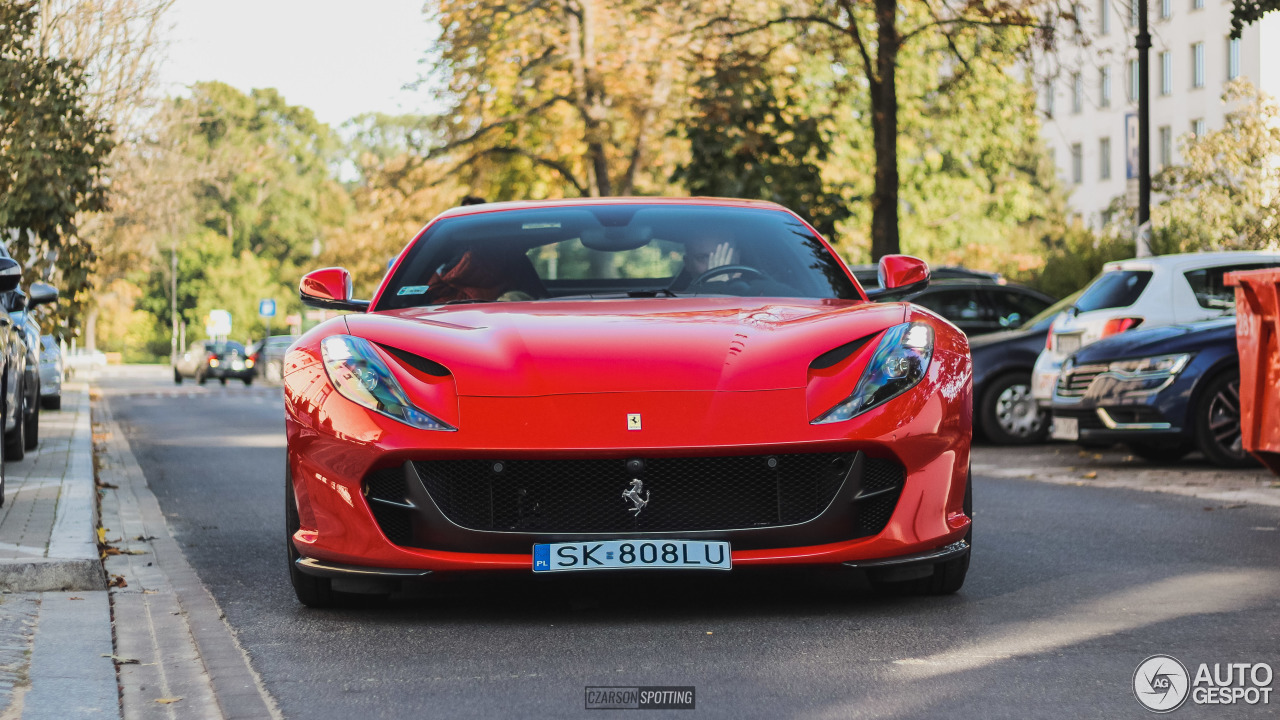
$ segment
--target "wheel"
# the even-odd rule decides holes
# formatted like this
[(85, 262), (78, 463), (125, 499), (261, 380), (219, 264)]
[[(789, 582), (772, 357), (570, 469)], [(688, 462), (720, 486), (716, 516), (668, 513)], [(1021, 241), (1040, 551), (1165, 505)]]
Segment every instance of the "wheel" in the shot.
[(199, 385), (205, 385), (207, 380), (207, 375), (197, 371), (196, 380)]
[(227, 383), (227, 379), (224, 377), (220, 378), (219, 377), (219, 381), (222, 386), (225, 386)]
[(954, 594), (961, 589), (966, 579), (972, 552), (972, 525), (973, 511), (971, 462), (963, 502), (963, 509), (971, 519), (971, 526), (964, 539), (969, 545), (970, 551), (961, 557), (934, 564), (932, 573), (923, 577), (916, 577), (905, 580), (871, 578), (873, 586), (899, 595), (922, 596), (937, 596)]
[(1187, 443), (1171, 442), (1135, 442), (1127, 444), (1133, 454), (1149, 462), (1156, 463), (1169, 463), (1179, 460), (1192, 451), (1195, 447)]
[(26, 450), (31, 451), (37, 449), (39, 442), (39, 419), (41, 404), (38, 400), (33, 405), (32, 411), (26, 422), (25, 437), (25, 442), (24, 446)]
[(293, 536), (301, 526), (290, 473), (286, 469), (286, 495), (285, 500), (286, 540), (290, 579), (297, 598), (304, 605), (314, 608), (334, 607), (337, 603), (339, 594), (332, 591), (332, 583), (331, 579), (312, 576), (297, 570), (296, 561), (301, 557), (293, 542)]
[[(7, 459), (5, 452), (5, 447), (6, 443), (0, 442), (0, 507), (4, 506), (5, 498), (5, 462)], [(6, 387), (0, 387), (0, 431), (2, 431), (7, 415)]]
[(253, 381), (253, 377), (247, 377), (242, 379), (245, 386), (251, 386)]
[(1257, 467), (1257, 462), (1243, 447), (1240, 420), (1239, 383), (1239, 370), (1234, 368), (1221, 373), (1210, 380), (1196, 405), (1193, 423), (1197, 444), (1206, 457), (1215, 465), (1231, 468)]
[(173, 369), (174, 383), (177, 385), (181, 385), (183, 382), (183, 378), (179, 371), (178, 371), (176, 367)]
[(41, 403), (44, 409), (53, 410), (60, 410), (61, 406), (61, 396), (60, 395), (46, 396), (42, 398)]
[(19, 391), (19, 408), (17, 412), (14, 431), (5, 434), (4, 438), (5, 450), (5, 461), (20, 461), (25, 457), (26, 445), (25, 433), (27, 425), (25, 407), (27, 399), (24, 389)]
[(984, 393), (980, 407), (980, 429), (989, 441), (996, 444), (1017, 445), (1043, 442), (1048, 434), (1050, 422), (1049, 413), (1038, 406), (1031, 394), (1031, 374), (1010, 373), (997, 378)]

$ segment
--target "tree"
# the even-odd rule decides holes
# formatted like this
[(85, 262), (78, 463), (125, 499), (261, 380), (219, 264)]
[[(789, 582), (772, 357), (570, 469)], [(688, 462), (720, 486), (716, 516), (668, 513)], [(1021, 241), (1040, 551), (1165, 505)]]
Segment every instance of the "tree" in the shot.
[(690, 144), (689, 159), (678, 167), (672, 179), (683, 183), (692, 194), (772, 200), (796, 211), (828, 237), (834, 236), (836, 223), (850, 216), (843, 199), (827, 190), (821, 174), (821, 164), (830, 154), (829, 130), (824, 127), (823, 118), (807, 102), (801, 78), (776, 70), (769, 55), (737, 50), (717, 58), (709, 74), (694, 83), (694, 96), (680, 130)]
[(28, 279), (43, 277), (45, 267), (52, 264), (61, 272), (64, 319), (74, 320), (88, 298), (89, 276), (95, 250), (77, 234), (79, 213), (104, 210), (107, 205), (107, 181), (103, 170), (113, 146), (110, 126), (90, 110), (85, 70), (78, 61), (41, 56), (35, 35), (38, 12), (34, 3), (0, 0), (0, 227), (11, 230), (10, 251), (24, 264)]
[(1260, 20), (1264, 14), (1280, 9), (1280, 0), (1233, 0), (1232, 17), (1232, 30), (1231, 37), (1236, 38), (1240, 37), (1245, 26)]
[(1153, 190), (1167, 198), (1153, 210), (1154, 243), (1164, 252), (1273, 249), (1280, 245), (1280, 148), (1280, 108), (1274, 99), (1255, 89), (1247, 80), (1238, 79), (1227, 86), (1222, 99), (1229, 107), (1224, 128), (1196, 137), (1188, 137), (1181, 149), (1182, 164), (1166, 167), (1153, 180)]
[(1008, 61), (1006, 52), (988, 53), (989, 48), (1030, 43), (1036, 30), (1047, 31), (1040, 36), (1047, 44), (1051, 39), (1052, 20), (1064, 13), (1056, 9), (1056, 2), (1045, 0), (956, 0), (914, 0), (910, 2), (879, 0), (863, 3), (852, 0), (815, 0), (804, 4), (790, 4), (780, 7), (734, 4), (734, 8), (712, 22), (731, 36), (746, 35), (781, 26), (792, 26), (806, 45), (824, 54), (832, 65), (859, 69), (861, 83), (839, 85), (851, 92), (867, 91), (874, 160), (874, 185), (870, 196), (872, 260), (900, 251), (899, 214), (900, 199), (898, 70), (905, 49), (923, 40), (940, 39), (951, 53), (951, 71), (939, 77), (944, 86), (989, 60), (992, 54), (1000, 64)]

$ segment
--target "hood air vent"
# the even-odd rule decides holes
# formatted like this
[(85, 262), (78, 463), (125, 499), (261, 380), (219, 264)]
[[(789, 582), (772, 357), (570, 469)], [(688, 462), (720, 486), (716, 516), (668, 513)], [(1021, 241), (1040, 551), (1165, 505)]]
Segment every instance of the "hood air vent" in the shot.
[(442, 365), (436, 362), (401, 349), (378, 343), (379, 347), (391, 354), (406, 365), (425, 374), (438, 377), (445, 377), (451, 375), (450, 371)]

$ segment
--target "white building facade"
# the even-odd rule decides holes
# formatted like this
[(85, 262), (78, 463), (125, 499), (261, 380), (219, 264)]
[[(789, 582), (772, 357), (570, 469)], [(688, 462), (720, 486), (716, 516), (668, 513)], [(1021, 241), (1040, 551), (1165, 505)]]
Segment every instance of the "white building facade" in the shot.
[[(1044, 79), (1039, 104), (1043, 119), (1042, 133), (1062, 181), (1070, 189), (1070, 207), (1095, 228), (1104, 222), (1104, 211), (1114, 199), (1129, 192), (1136, 198), (1137, 131), (1136, 126), (1138, 69), (1135, 42), (1139, 0), (1083, 0), (1075, 5), (1076, 22), (1061, 34), (1055, 54), (1042, 59), (1037, 71)], [(1167, 164), (1178, 162), (1179, 146), (1188, 136), (1222, 128), (1228, 108), (1220, 100), (1228, 81), (1241, 76), (1274, 97), (1280, 97), (1280, 12), (1267, 15), (1259, 22), (1246, 28), (1240, 40), (1230, 40), (1232, 0), (1146, 0), (1152, 44), (1149, 57), (1150, 142), (1152, 174)]]

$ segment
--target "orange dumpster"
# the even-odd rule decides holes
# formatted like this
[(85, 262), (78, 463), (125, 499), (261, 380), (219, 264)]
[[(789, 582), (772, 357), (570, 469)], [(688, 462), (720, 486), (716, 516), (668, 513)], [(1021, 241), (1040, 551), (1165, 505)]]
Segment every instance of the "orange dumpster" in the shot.
[(1226, 285), (1235, 287), (1237, 318), (1237, 339), (1240, 367), (1240, 414), (1243, 446), (1274, 473), (1280, 476), (1280, 268), (1228, 273), (1225, 278)]

